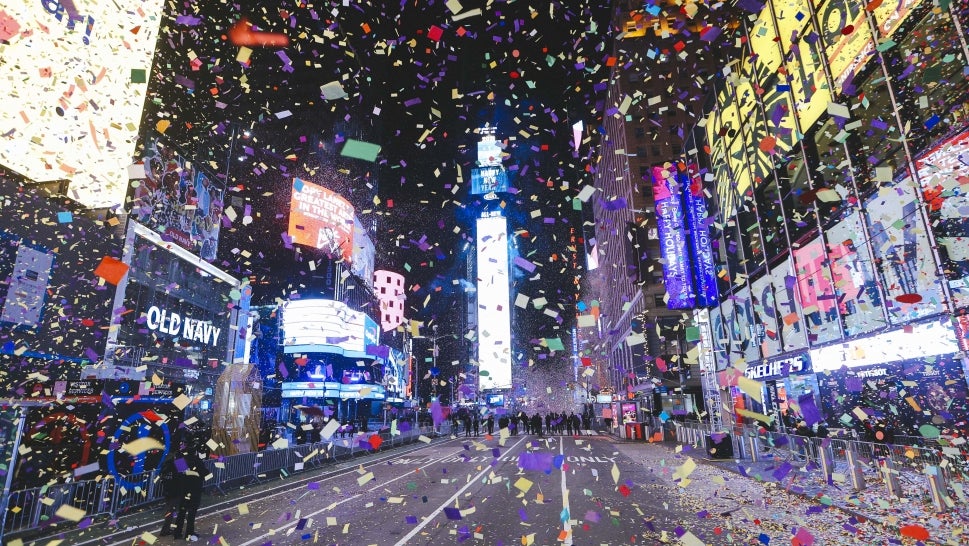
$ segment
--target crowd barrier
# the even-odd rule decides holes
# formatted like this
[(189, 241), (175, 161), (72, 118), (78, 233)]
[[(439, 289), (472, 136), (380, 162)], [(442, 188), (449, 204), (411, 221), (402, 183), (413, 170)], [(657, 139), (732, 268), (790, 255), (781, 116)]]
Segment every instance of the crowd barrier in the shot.
[[(12, 491), (7, 500), (5, 525), (0, 537), (31, 532), (64, 520), (55, 514), (65, 505), (85, 511), (81, 524), (88, 525), (95, 519), (105, 517), (113, 519), (136, 508), (159, 501), (164, 498), (163, 486), (157, 471), (149, 471), (136, 474), (117, 477), (106, 475), (93, 479)], [(368, 440), (375, 435), (381, 438), (380, 450), (416, 442), (421, 436), (447, 435), (451, 433), (449, 423), (443, 423), (436, 429), (429, 426), (415, 427), (392, 436), (388, 430), (377, 433), (358, 433), (350, 437), (342, 438), (335, 436), (328, 441), (233, 455), (207, 460), (206, 465), (211, 475), (205, 484), (206, 490), (224, 492), (224, 487), (257, 483), (316, 468), (326, 463), (374, 451)]]
[[(770, 461), (777, 469), (789, 464), (788, 470), (797, 469), (804, 480), (817, 480), (823, 485), (831, 484), (846, 485), (858, 491), (875, 486), (884, 487), (891, 498), (916, 498), (927, 495), (937, 512), (945, 512), (955, 506), (955, 498), (967, 504), (966, 491), (969, 481), (969, 459), (956, 447), (935, 442), (935, 446), (889, 444), (834, 437), (823, 438), (802, 436), (747, 426), (739, 426), (719, 433), (727, 433), (732, 444), (732, 459), (755, 462)], [(703, 449), (708, 454), (713, 447), (711, 435), (718, 433), (703, 423), (672, 422), (675, 429), (675, 441)], [(664, 429), (671, 430), (667, 422)]]

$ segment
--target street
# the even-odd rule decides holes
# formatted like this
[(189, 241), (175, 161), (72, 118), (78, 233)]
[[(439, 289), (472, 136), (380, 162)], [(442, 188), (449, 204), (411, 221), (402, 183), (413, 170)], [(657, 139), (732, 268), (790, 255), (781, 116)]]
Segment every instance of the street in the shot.
[[(283, 480), (228, 491), (226, 496), (206, 495), (196, 524), (201, 543), (237, 546), (298, 544), (387, 545), (463, 543), (497, 545), (524, 544), (766, 544), (870, 544), (905, 543), (897, 533), (835, 509), (719, 468), (719, 463), (696, 462), (703, 454), (690, 452), (689, 447), (615, 441), (611, 436), (505, 436), (488, 437), (446, 439), (339, 463)], [(129, 529), (109, 535), (97, 528), (63, 537), (66, 543), (117, 545), (143, 542), (149, 544), (181, 544), (171, 537), (157, 537), (161, 514), (160, 508), (121, 524)], [(49, 544), (44, 538), (33, 544)]]

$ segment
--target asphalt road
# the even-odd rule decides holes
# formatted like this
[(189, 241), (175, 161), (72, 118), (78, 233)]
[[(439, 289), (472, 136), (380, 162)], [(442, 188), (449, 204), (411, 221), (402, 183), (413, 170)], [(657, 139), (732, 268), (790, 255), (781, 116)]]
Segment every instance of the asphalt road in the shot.
[[(343, 462), (282, 480), (230, 491), (227, 496), (206, 496), (196, 524), (200, 543), (223, 546), (261, 546), (298, 544), (403, 546), (423, 544), (552, 545), (653, 544), (758, 544), (762, 532), (790, 544), (792, 533), (809, 518), (837, 517), (819, 528), (836, 526), (846, 518), (841, 512), (819, 515), (801, 507), (790, 522), (776, 520), (784, 506), (771, 505), (771, 494), (748, 478), (723, 477), (716, 468), (701, 463), (691, 477), (698, 482), (690, 485), (692, 461), (688, 454), (672, 452), (669, 446), (617, 443), (610, 436), (526, 436), (445, 439)], [(161, 509), (120, 522), (129, 528), (109, 534), (94, 531), (63, 536), (64, 544), (117, 546), (143, 543), (155, 545), (186, 544), (171, 537), (159, 537)], [(864, 530), (866, 544), (875, 531)], [(34, 544), (53, 544), (47, 538)], [(840, 538), (831, 544), (849, 544)], [(778, 496), (776, 504), (787, 502)]]

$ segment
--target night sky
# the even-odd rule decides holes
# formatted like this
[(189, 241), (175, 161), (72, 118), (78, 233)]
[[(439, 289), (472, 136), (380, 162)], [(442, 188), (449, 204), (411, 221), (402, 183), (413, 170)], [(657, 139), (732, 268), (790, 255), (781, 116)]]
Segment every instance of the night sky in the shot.
[[(459, 286), (451, 281), (464, 275), (463, 242), (473, 241), (473, 220), (483, 205), (468, 195), (479, 127), (490, 123), (503, 143), (512, 191), (504, 196), (510, 231), (518, 232), (519, 254), (537, 265), (536, 274), (515, 268), (515, 289), (533, 298), (544, 296), (559, 318), (532, 307), (519, 313), (516, 334), (524, 340), (558, 337), (574, 318), (575, 291), (569, 253), (575, 249), (582, 265), (583, 248), (567, 246), (570, 226), (580, 231), (592, 214), (574, 210), (571, 201), (591, 179), (589, 158), (594, 138), (574, 151), (571, 124), (584, 121), (587, 136), (595, 137), (601, 117), (611, 43), (608, 2), (414, 2), (232, 3), (210, 1), (167, 4), (142, 125), (149, 130), (163, 120), (169, 121), (164, 137), (229, 180), (226, 204), (240, 214), (221, 234), (219, 261), (224, 269), (267, 283), (256, 285), (256, 303), (269, 303), (299, 289), (307, 267), (284, 241), (292, 176), (297, 176), (333, 189), (352, 202), (364, 223), (376, 222), (377, 267), (403, 272), (408, 278), (407, 318), (434, 325), (460, 312)], [(252, 47), (249, 56), (227, 36), (242, 16), (259, 31), (284, 34), (290, 42), (286, 47)], [(343, 138), (354, 138), (383, 146), (375, 164), (339, 156)], [(347, 96), (327, 101), (320, 87), (331, 82)]]

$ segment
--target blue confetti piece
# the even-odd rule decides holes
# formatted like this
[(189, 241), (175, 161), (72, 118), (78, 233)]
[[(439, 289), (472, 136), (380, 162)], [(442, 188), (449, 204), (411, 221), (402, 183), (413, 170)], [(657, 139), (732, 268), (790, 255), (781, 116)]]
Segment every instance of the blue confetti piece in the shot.
[(64, 223), (71, 223), (73, 220), (73, 214), (69, 211), (62, 211), (57, 213), (58, 222), (63, 224)]

